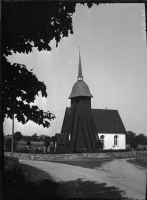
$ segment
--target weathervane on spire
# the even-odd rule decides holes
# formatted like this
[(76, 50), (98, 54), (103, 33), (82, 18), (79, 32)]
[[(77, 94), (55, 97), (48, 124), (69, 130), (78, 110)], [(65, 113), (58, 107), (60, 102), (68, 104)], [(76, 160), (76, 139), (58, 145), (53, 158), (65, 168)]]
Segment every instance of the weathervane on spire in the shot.
[(79, 48), (79, 54), (80, 52), (80, 48), (81, 50), (80, 44), (78, 48)]

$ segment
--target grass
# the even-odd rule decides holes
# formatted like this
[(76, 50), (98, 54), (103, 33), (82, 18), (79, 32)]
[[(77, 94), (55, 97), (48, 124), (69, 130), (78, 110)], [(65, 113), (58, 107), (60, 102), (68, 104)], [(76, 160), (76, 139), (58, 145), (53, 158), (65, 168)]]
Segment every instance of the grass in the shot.
[(32, 200), (36, 199), (40, 199), (57, 198), (59, 194), (59, 184), (54, 182), (50, 180), (50, 176), (46, 173), (34, 167), (24, 164), (20, 164), (20, 168), (9, 172), (5, 172), (4, 177), (4, 186), (3, 199), (8, 200), (23, 200), (27, 199), (27, 200), (31, 199)]
[(140, 162), (135, 159), (131, 159), (126, 161), (133, 164), (136, 166), (140, 167), (140, 166), (145, 168), (146, 170), (147, 168), (147, 164), (143, 163)]
[[(9, 172), (5, 173), (5, 185), (4, 198), (2, 199), (9, 200), (25, 200), (23, 199), (31, 200), (59, 198), (82, 198), (113, 199), (123, 199), (122, 194), (123, 191), (115, 187), (109, 187), (104, 183), (98, 183), (91, 181), (87, 181), (80, 179), (76, 179), (78, 180), (57, 183), (53, 182), (49, 174), (34, 167), (30, 166), (26, 164), (20, 164), (21, 170), (16, 170)], [(65, 161), (59, 163), (64, 163), (93, 169), (93, 168), (102, 166), (101, 165), (105, 162), (113, 160), (113, 158), (109, 159), (108, 158), (98, 159), (81, 159), (74, 161)], [(127, 199), (129, 198), (124, 198)]]
[(101, 167), (104, 162), (112, 161), (113, 159), (114, 158), (109, 158), (95, 159), (89, 158), (91, 159), (82, 159), (74, 160), (58, 161), (53, 161), (51, 162), (56, 162), (58, 163), (71, 165), (78, 166), (85, 168), (95, 169), (93, 168), (97, 167)]
[(107, 183), (98, 183), (91, 181), (83, 181), (82, 179), (78, 179), (74, 181), (63, 182), (61, 185), (62, 189), (62, 197), (65, 198), (87, 198), (92, 199), (92, 198), (104, 200), (102, 199), (122, 199), (129, 200), (129, 198), (123, 197), (122, 198), (122, 193), (124, 193), (124, 191), (112, 186), (113, 187), (109, 187), (105, 184)]

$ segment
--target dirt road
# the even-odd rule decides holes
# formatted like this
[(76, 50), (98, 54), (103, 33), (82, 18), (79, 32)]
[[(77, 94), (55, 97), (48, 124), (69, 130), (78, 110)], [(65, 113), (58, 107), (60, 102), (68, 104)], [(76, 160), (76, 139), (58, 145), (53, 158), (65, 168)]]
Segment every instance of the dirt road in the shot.
[(44, 161), (20, 160), (21, 163), (24, 163), (38, 168), (50, 174), (55, 181), (58, 182), (64, 181), (62, 182), (73, 181), (78, 179), (82, 179), (82, 181), (92, 181), (98, 183), (106, 183), (107, 187), (113, 186), (119, 189), (122, 197), (132, 199), (145, 199), (146, 181), (146, 172), (144, 168), (139, 168), (131, 164), (126, 161), (128, 159), (119, 159), (104, 163), (100, 168), (91, 169), (75, 166), (57, 163), (48, 162)]

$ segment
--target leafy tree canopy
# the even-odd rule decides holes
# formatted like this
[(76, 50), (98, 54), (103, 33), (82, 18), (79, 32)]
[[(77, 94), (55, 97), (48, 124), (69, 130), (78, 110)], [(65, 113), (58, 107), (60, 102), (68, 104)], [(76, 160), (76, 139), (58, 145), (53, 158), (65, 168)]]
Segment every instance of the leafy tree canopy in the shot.
[(28, 140), (27, 143), (28, 146), (32, 145), (31, 144), (30, 140)]
[[(3, 46), (5, 47), (3, 52), (5, 55), (12, 54), (12, 51), (22, 53), (28, 53), (32, 51), (32, 47), (37, 47), (39, 51), (46, 50), (50, 51), (51, 49), (49, 44), (51, 40), (55, 38), (56, 42), (56, 46), (57, 46), (62, 37), (67, 37), (69, 33), (73, 34), (72, 17), (76, 7), (76, 3), (72, 2), (68, 3), (68, 2), (63, 3), (55, 2), (3, 2), (2, 5), (4, 26), (3, 31), (3, 37), (5, 38), (3, 42)], [(92, 3), (86, 3), (89, 8), (94, 4)], [(100, 3), (95, 3), (97, 5)], [(85, 3), (80, 3), (83, 4)]]
[[(2, 48), (3, 52), (2, 63), (2, 71), (3, 77), (2, 81), (3, 91), (2, 95), (3, 113), (3, 122), (5, 117), (8, 117), (12, 119), (14, 113), (18, 121), (23, 123), (23, 124), (31, 120), (40, 125), (40, 124), (46, 127), (50, 127), (50, 120), (55, 118), (55, 115), (49, 112), (45, 112), (37, 107), (39, 106), (30, 106), (31, 101), (33, 103), (40, 90), (43, 97), (47, 97), (46, 88), (45, 83), (38, 81), (37, 77), (31, 72), (33, 71), (28, 71), (24, 65), (16, 64), (12, 64), (7, 60), (7, 56), (17, 52), (22, 53), (27, 53), (31, 52), (33, 47), (37, 47), (39, 51), (44, 50), (52, 50), (49, 44), (52, 39), (56, 39), (56, 47), (60, 41), (63, 37), (67, 37), (69, 33), (73, 34), (72, 16), (75, 11), (76, 3), (72, 2), (68, 3), (50, 2), (23, 2), (7, 1), (3, 1), (2, 4)], [(87, 3), (87, 6), (90, 8), (94, 3)]]
[(36, 133), (35, 132), (32, 136), (32, 140), (34, 141), (38, 141), (38, 138)]
[(138, 135), (137, 134), (136, 139), (137, 143), (143, 145), (147, 144), (146, 136), (142, 133)]
[(50, 144), (51, 138), (49, 137), (45, 137), (44, 146), (47, 148)]
[(14, 139), (18, 141), (22, 140), (22, 136), (21, 132), (15, 132), (14, 135)]
[(132, 140), (134, 140), (134, 139), (136, 136), (136, 134), (131, 131), (127, 131), (126, 136), (126, 142), (127, 144), (131, 144)]
[(134, 138), (131, 142), (130, 144), (131, 148), (135, 149), (139, 146), (138, 145), (136, 138)]

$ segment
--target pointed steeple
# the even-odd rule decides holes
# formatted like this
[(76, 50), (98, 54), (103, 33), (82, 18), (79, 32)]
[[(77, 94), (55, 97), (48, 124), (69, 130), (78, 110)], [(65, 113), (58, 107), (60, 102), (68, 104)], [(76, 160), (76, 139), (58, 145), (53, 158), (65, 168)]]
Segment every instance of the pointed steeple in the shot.
[(77, 80), (80, 81), (78, 80), (83, 80), (82, 71), (81, 60), (80, 53), (80, 49), (79, 52), (79, 64), (78, 75)]

